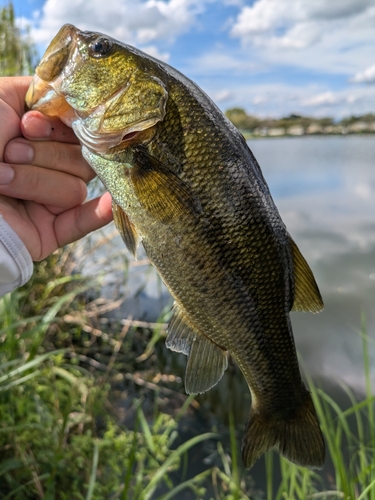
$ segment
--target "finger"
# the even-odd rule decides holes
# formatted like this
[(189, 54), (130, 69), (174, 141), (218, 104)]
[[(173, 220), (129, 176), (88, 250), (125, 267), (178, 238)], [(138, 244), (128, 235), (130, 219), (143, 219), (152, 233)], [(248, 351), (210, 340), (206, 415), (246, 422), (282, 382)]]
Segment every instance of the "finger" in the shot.
[(77, 240), (91, 232), (100, 228), (107, 224), (113, 219), (112, 210), (112, 200), (110, 194), (107, 192), (100, 197), (92, 200), (84, 204), (74, 208), (61, 214), (56, 218), (55, 225), (55, 232), (59, 247)]
[(32, 76), (18, 76), (16, 77), (8, 77), (0, 79), (0, 100), (16, 113), (20, 120), (24, 113), (25, 107), (25, 96), (28, 88), (31, 82)]
[[(52, 227), (55, 216), (48, 211), (44, 206), (29, 202), (25, 202), (0, 195), (0, 213), (23, 242), (31, 256), (33, 261), (40, 260), (41, 248), (41, 232), (48, 233), (45, 228)], [(29, 215), (28, 205), (34, 205), (36, 208), (36, 216), (40, 226), (39, 231), (31, 219)], [(55, 238), (54, 231), (51, 238)], [(57, 247), (55, 242), (55, 249)]]
[(29, 201), (25, 201), (23, 204), (26, 209), (29, 231), (30, 227), (35, 229), (35, 235), (31, 237), (25, 238), (23, 234), (18, 234), (26, 246), (31, 256), (33, 261), (41, 261), (57, 249), (58, 245), (54, 228), (54, 223), (57, 217), (52, 213), (43, 205)]
[(36, 140), (43, 140), (47, 139), (53, 141), (78, 144), (79, 142), (72, 129), (67, 126), (58, 118), (48, 116), (36, 111), (29, 111), (22, 117), (21, 126), (22, 133), (27, 139)]
[(84, 159), (83, 159), (80, 146), (75, 144), (69, 144), (51, 141), (29, 141), (17, 138), (7, 144), (4, 153), (4, 158), (7, 163), (23, 165), (31, 164), (36, 166), (43, 167), (68, 173), (79, 177), (87, 183), (95, 177), (95, 173)]
[[(60, 212), (74, 207), (81, 204), (86, 199), (87, 193), (87, 188), (85, 183), (81, 178), (62, 172), (35, 166), (15, 165), (11, 165), (0, 163), (0, 182), (3, 177), (3, 184), (0, 185), (0, 194), (24, 200), (32, 201), (44, 205), (50, 205), (56, 207), (61, 207)], [(9, 171), (13, 171), (13, 178), (9, 175)]]

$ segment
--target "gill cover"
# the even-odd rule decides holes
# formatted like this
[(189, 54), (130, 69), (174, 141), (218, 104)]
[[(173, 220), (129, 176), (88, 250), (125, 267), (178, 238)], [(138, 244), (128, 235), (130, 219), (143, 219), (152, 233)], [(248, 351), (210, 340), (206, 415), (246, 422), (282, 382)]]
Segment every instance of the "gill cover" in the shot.
[(157, 78), (139, 70), (135, 70), (125, 85), (116, 92), (108, 101), (104, 102), (85, 116), (79, 113), (79, 120), (72, 124), (74, 131), (83, 144), (96, 152), (105, 152), (111, 147), (118, 145), (125, 136), (134, 132), (142, 131), (153, 126), (164, 118), (166, 103), (168, 95), (163, 83)]

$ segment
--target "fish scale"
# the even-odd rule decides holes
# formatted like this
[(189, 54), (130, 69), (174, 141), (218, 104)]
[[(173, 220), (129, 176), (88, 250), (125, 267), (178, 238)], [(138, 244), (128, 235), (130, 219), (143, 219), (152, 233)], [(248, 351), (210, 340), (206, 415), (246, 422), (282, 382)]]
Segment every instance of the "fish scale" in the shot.
[(258, 457), (273, 445), (291, 462), (310, 467), (321, 467), (324, 460), (324, 443), (310, 395), (301, 380), (289, 315), (291, 309), (318, 312), (323, 304), (311, 270), (288, 233), (274, 203), (259, 166), (242, 136), (200, 88), (173, 68), (134, 48), (94, 32), (83, 32), (71, 25), (64, 25), (51, 43), (38, 68), (27, 95), (27, 106), (60, 118), (71, 125), (82, 145), (82, 153), (112, 195), (114, 220), (128, 248), (134, 255), (140, 242), (175, 300), (166, 343), (170, 349), (188, 355), (185, 382), (186, 392), (199, 393), (208, 390), (220, 380), (228, 364), (228, 355), (232, 356), (243, 373), (252, 395), (252, 403), (243, 441), (242, 451), (245, 467), (251, 467)]

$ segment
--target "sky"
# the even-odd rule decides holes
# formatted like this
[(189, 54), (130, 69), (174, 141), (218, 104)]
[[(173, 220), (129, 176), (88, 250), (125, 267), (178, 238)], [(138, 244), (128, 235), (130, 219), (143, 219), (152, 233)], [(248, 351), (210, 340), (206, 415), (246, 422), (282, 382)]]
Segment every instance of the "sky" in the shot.
[[(247, 113), (262, 117), (279, 117), (297, 114), (319, 117), (329, 116), (339, 119), (348, 116), (375, 112), (375, 0), (13, 0), (18, 27), (28, 27), (41, 55), (63, 23), (71, 23), (83, 30), (98, 31), (141, 49), (167, 62), (193, 80), (224, 110), (234, 107), (242, 107)], [(8, 1), (0, 0), (4, 6)]]

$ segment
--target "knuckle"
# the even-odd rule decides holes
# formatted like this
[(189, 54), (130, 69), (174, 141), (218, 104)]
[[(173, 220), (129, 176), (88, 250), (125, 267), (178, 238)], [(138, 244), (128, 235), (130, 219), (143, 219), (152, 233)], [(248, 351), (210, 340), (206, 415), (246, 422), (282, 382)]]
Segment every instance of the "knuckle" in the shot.
[(84, 230), (82, 216), (82, 206), (80, 206), (75, 210), (74, 217), (74, 224), (77, 230), (77, 234), (80, 236), (82, 236), (87, 233)]
[(60, 166), (63, 161), (63, 156), (60, 145), (58, 143), (54, 142), (49, 143), (50, 147), (49, 156), (45, 159), (48, 161), (56, 168)]
[(84, 181), (80, 179), (78, 179), (78, 195), (80, 202), (80, 204), (84, 202), (86, 200), (87, 196), (87, 187)]

